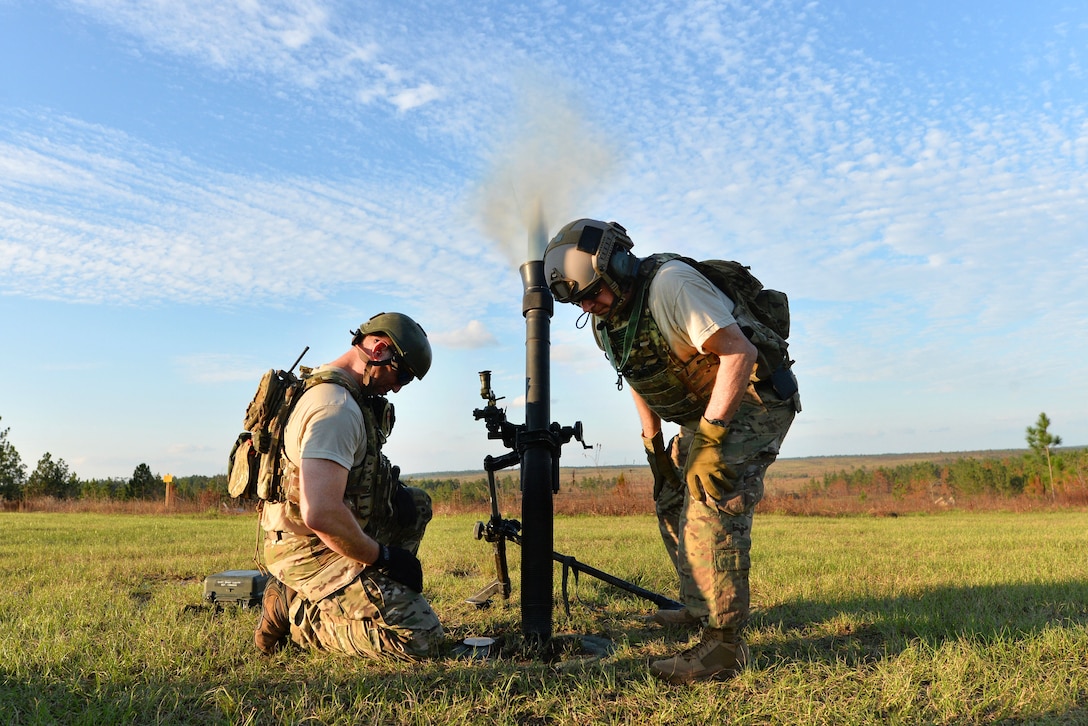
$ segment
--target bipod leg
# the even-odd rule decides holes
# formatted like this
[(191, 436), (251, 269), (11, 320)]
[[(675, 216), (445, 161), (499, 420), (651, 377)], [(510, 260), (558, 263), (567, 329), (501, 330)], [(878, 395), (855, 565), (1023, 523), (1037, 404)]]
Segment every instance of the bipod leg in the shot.
[(476, 526), (476, 537), (493, 543), (496, 578), (488, 585), (465, 601), (480, 608), (489, 607), (492, 596), (500, 593), (505, 601), (511, 596), (512, 586), (509, 574), (506, 549), (507, 527), (501, 516), (498, 503), (497, 490), (494, 473), (496, 460), (489, 456), (485, 460), (485, 469), (488, 475), (488, 484), (491, 503), (491, 518), (486, 525), (479, 521)]
[(575, 572), (575, 583), (579, 572), (586, 574), (642, 598), (652, 602), (662, 609), (683, 609), (684, 605), (677, 601), (644, 588), (581, 562), (574, 557), (553, 552), (553, 560), (563, 565), (563, 576), (562, 580), (564, 604), (567, 605), (567, 568)]

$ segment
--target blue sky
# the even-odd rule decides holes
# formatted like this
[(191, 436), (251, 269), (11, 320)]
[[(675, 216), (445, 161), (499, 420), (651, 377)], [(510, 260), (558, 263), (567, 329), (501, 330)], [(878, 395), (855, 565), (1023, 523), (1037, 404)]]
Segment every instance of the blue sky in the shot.
[[(395, 396), (399, 423), (386, 451), (408, 473), (480, 469), (485, 455), (504, 453), (471, 415), (481, 404), (477, 371), (490, 368), (511, 422), (524, 421), (524, 334), (518, 266), (536, 252), (527, 228), (540, 208), (550, 231), (581, 215), (622, 222), (642, 255), (664, 250), (744, 261), (766, 285), (790, 294), (794, 322), (791, 343), (805, 406), (783, 448), (784, 457), (1017, 448), (1042, 410), (1067, 445), (1088, 445), (1088, 251), (1088, 9), (1079, 2), (713, 2), (432, 2), (0, 0), (0, 422), (30, 470), (47, 450), (83, 478), (130, 475), (138, 463), (175, 475), (220, 473), (260, 373), (289, 365), (307, 345), (312, 366), (346, 350), (350, 329), (381, 310), (403, 310), (424, 324), (436, 350), (432, 373)], [(552, 418), (565, 426), (581, 420), (592, 449), (564, 448), (564, 465), (643, 463), (637, 417), (571, 306), (558, 306), (552, 322)]]

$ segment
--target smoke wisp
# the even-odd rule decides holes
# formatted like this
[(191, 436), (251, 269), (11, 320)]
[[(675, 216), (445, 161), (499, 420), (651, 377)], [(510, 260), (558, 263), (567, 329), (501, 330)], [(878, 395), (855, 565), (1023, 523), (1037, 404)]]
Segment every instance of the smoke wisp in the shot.
[(615, 151), (605, 135), (593, 128), (570, 99), (561, 95), (553, 84), (549, 87), (539, 80), (528, 87), (505, 142), (496, 149), (492, 168), (478, 190), (477, 211), (483, 232), (496, 242), (515, 268), (528, 260), (541, 259), (549, 238), (561, 226), (572, 219), (590, 215), (590, 200), (617, 167)]

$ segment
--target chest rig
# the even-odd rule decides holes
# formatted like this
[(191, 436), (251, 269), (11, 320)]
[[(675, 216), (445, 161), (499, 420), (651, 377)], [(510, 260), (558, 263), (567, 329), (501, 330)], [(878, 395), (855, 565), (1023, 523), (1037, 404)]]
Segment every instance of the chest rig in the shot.
[[(335, 383), (347, 389), (361, 410), (366, 438), (366, 450), (361, 461), (349, 470), (344, 497), (345, 502), (363, 527), (374, 517), (381, 519), (390, 516), (393, 510), (392, 500), (395, 483), (390, 461), (380, 452), (391, 431), (395, 420), (394, 406), (383, 396), (366, 396), (357, 382), (348, 375), (336, 369), (328, 369), (315, 372), (305, 379), (306, 390), (321, 383)], [(288, 516), (295, 515), (301, 524), (301, 514), (298, 510), (299, 496), (299, 483), (298, 466), (284, 455), (285, 498), (288, 504)]]
[[(606, 356), (620, 377), (619, 386), (624, 379), (662, 419), (680, 424), (698, 419), (704, 413), (717, 373), (720, 359), (715, 355), (697, 353), (685, 359), (676, 354), (650, 313), (647, 295), (650, 284), (662, 265), (676, 258), (699, 269), (699, 264), (675, 254), (655, 254), (642, 261), (633, 284), (631, 310), (626, 320), (607, 319), (603, 321), (604, 327), (602, 341)], [(784, 356), (774, 347), (765, 354), (764, 338), (773, 336), (748, 308), (742, 290), (722, 289), (734, 302), (734, 315), (745, 334), (761, 350), (752, 383), (758, 383), (770, 378), (771, 372), (781, 366)], [(711, 279), (720, 290), (721, 285)]]

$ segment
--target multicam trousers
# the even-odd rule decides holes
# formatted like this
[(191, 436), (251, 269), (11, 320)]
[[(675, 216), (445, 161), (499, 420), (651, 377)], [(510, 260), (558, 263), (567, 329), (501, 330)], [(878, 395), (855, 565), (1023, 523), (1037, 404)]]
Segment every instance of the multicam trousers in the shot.
[(296, 598), (291, 607), (291, 639), (299, 645), (377, 659), (386, 658), (411, 661), (437, 655), (444, 638), (444, 632), (436, 614), (423, 596), (380, 573), (367, 569), (343, 589), (317, 602)]
[[(762, 402), (746, 399), (730, 423), (728, 436), (723, 445), (724, 458), (738, 475), (725, 481), (734, 487), (725, 493), (721, 501), (692, 499), (686, 486), (679, 489), (664, 488), (655, 504), (661, 536), (679, 576), (680, 598), (691, 613), (702, 619), (707, 627), (740, 631), (748, 620), (750, 607), (749, 574), (754, 509), (764, 494), (763, 476), (768, 466), (776, 459), (781, 444), (794, 418), (795, 411), (792, 403), (767, 395)], [(670, 443), (671, 456), (681, 478), (694, 428), (684, 427)]]
[[(423, 596), (380, 572), (367, 568), (345, 587), (315, 602), (299, 596), (292, 601), (289, 612), (292, 639), (297, 645), (361, 656), (413, 661), (437, 654), (445, 634), (436, 614)], [(365, 531), (379, 542), (404, 548), (417, 555), (426, 526), (432, 515), (430, 498), (422, 489), (408, 487), (418, 513), (414, 523), (403, 526), (391, 520), (368, 525)], [(293, 567), (276, 568), (281, 579), (291, 587), (291, 569), (305, 569), (309, 563), (297, 557), (301, 552), (289, 539), (281, 543), (266, 538), (266, 558), (270, 563), (286, 554), (282, 550), (286, 545), (295, 551), (287, 556), (299, 563)]]

